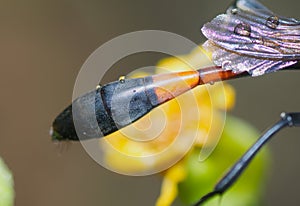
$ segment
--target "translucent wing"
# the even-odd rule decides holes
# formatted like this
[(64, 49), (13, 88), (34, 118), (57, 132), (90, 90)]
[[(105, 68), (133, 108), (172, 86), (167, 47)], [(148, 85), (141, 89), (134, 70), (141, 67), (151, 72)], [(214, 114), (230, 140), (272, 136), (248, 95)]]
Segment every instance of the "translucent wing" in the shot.
[(211, 51), (213, 55), (213, 59), (215, 64), (219, 66), (222, 66), (223, 69), (228, 70), (232, 70), (237, 73), (247, 71), (253, 76), (264, 75), (262, 74), (273, 72), (280, 69), (290, 66), (296, 63), (298, 61), (286, 61), (278, 60), (274, 61), (267, 59), (257, 58), (244, 55), (240, 55), (236, 53), (225, 50), (215, 45), (210, 41), (207, 41), (203, 46)]
[(210, 22), (204, 25), (202, 29), (203, 34), (209, 39), (204, 45), (206, 49), (211, 50), (213, 54), (214, 63), (226, 69), (231, 69), (237, 72), (247, 71), (254, 76), (278, 70), (296, 63), (300, 58), (300, 22), (294, 19), (276, 16), (267, 8), (255, 0), (237, 0), (235, 4), (228, 9), (226, 14), (219, 15)]

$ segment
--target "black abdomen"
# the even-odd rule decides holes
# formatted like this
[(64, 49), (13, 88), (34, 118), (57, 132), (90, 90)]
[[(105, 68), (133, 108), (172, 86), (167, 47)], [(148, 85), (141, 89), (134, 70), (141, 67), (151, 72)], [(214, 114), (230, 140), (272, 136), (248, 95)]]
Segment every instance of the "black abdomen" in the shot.
[(88, 93), (78, 98), (56, 118), (53, 124), (53, 139), (60, 140), (73, 140), (97, 138), (105, 136), (114, 132), (130, 124), (143, 116), (159, 104), (155, 93), (155, 89), (151, 86), (152, 82), (152, 77), (144, 77), (146, 78), (129, 79), (113, 82)]

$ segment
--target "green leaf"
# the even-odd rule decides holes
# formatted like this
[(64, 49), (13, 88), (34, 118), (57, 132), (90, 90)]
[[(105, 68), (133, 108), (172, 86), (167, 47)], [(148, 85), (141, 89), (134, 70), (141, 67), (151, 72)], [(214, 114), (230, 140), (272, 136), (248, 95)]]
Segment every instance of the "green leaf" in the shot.
[[(195, 149), (185, 158), (185, 166), (187, 170), (187, 178), (179, 184), (179, 198), (185, 203), (190, 204), (194, 203), (207, 193), (211, 191), (216, 183), (224, 174), (243, 154), (255, 141), (259, 136), (258, 131), (244, 121), (231, 116), (227, 116), (223, 133), (219, 143), (208, 159), (203, 162), (199, 162), (200, 149)], [(263, 188), (266, 178), (266, 172), (269, 165), (269, 155), (267, 151), (263, 149), (257, 156), (242, 175), (232, 187), (224, 194), (222, 198), (215, 198), (207, 202), (206, 206), (215, 205), (219, 205), (220, 201), (222, 206), (249, 206), (253, 205), (257, 206), (261, 200), (262, 196)]]
[(11, 173), (5, 164), (4, 162), (0, 157), (0, 206), (12, 206), (14, 201), (13, 177)]

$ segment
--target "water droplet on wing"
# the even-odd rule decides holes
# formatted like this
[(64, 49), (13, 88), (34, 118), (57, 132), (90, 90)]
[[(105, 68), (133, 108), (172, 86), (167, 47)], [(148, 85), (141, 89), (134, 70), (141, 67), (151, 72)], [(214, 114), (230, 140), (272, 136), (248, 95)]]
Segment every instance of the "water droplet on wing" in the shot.
[(236, 25), (234, 29), (234, 33), (235, 33), (241, 36), (245, 36), (249, 37), (251, 34), (251, 26), (248, 24), (244, 23), (240, 23)]
[(276, 29), (279, 24), (279, 18), (276, 16), (270, 16), (266, 21), (266, 26), (272, 29)]
[(236, 8), (232, 8), (234, 9), (231, 9), (230, 13), (231, 11), (231, 14), (236, 15), (238, 13), (238, 9)]
[(227, 60), (226, 60), (222, 62), (222, 66), (221, 64), (223, 70), (229, 70), (232, 68), (230, 67), (231, 61)]
[(125, 76), (120, 76), (119, 78), (119, 82), (122, 83), (126, 82), (125, 81)]

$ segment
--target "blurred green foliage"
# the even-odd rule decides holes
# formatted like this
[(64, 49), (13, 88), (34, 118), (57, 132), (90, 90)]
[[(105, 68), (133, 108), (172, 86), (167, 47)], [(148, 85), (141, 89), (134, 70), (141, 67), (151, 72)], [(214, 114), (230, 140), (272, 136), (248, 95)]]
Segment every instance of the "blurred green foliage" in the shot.
[[(235, 117), (227, 116), (226, 123), (222, 136), (219, 143), (209, 158), (203, 162), (199, 162), (200, 149), (195, 149), (188, 157), (185, 162), (187, 170), (187, 178), (179, 184), (179, 196), (182, 201), (188, 204), (195, 203), (201, 197), (212, 190), (214, 186), (217, 182), (224, 174), (242, 155), (254, 142), (259, 137), (259, 133), (254, 128), (244, 121)], [(218, 205), (227, 206), (253, 206), (262, 205), (263, 188), (266, 178), (266, 172), (269, 165), (269, 155), (267, 150), (262, 150), (254, 159), (244, 173), (230, 189), (221, 197), (216, 197), (204, 204), (206, 206)]]
[(14, 202), (14, 190), (13, 185), (14, 185), (13, 181), (13, 177), (10, 171), (7, 167), (2, 159), (0, 157), (0, 206), (12, 206)]

